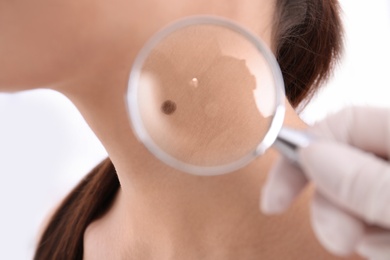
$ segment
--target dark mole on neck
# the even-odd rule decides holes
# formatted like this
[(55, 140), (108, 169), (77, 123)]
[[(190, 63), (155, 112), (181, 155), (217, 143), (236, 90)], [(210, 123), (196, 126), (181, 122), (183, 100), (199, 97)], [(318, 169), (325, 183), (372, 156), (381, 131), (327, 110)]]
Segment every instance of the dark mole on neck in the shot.
[(161, 109), (164, 114), (169, 115), (173, 114), (176, 110), (177, 107), (175, 102), (171, 101), (172, 100), (168, 100), (166, 101), (162, 104)]

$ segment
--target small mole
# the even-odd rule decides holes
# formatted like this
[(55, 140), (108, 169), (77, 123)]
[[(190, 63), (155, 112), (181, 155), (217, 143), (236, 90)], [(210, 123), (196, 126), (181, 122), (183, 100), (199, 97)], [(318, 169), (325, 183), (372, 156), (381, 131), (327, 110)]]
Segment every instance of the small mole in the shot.
[(170, 115), (174, 113), (175, 112), (177, 107), (175, 102), (171, 101), (172, 100), (168, 100), (164, 102), (161, 107), (162, 112), (166, 114), (166, 115)]

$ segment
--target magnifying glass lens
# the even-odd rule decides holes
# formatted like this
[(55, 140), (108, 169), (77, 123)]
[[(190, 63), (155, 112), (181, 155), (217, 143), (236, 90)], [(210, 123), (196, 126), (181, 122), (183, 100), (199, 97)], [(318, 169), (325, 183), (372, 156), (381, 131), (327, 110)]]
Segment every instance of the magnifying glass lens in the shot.
[(132, 83), (136, 91), (132, 92), (136, 106), (136, 118), (132, 123), (143, 125), (138, 130), (140, 138), (152, 152), (162, 153), (168, 158), (172, 158), (185, 165), (193, 165), (197, 167), (215, 167), (231, 164), (254, 152), (264, 139), (270, 128), (277, 103), (274, 75), (268, 61), (255, 43), (242, 35), (239, 31), (217, 24), (191, 24), (177, 28), (159, 37), (144, 53), (137, 69), (136, 78)]

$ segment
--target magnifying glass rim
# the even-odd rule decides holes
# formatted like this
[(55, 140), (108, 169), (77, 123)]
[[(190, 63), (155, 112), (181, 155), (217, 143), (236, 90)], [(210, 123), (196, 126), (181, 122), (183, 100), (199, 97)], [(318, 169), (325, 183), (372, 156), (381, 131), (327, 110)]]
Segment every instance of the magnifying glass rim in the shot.
[[(247, 165), (257, 157), (265, 152), (274, 143), (283, 124), (285, 112), (285, 94), (283, 77), (278, 64), (274, 56), (262, 40), (246, 29), (232, 21), (227, 19), (214, 16), (194, 16), (182, 19), (170, 24), (154, 35), (143, 47), (140, 51), (133, 64), (129, 77), (127, 94), (125, 98), (132, 127), (136, 136), (154, 156), (166, 164), (181, 171), (196, 175), (209, 176), (223, 174), (237, 170)], [(236, 161), (226, 164), (215, 166), (199, 166), (183, 162), (168, 154), (157, 145), (148, 134), (143, 123), (139, 109), (138, 94), (138, 84), (144, 63), (150, 53), (161, 41), (172, 33), (183, 28), (197, 25), (211, 25), (224, 27), (233, 31), (241, 35), (254, 45), (263, 56), (270, 66), (276, 88), (275, 103), (276, 101), (275, 113), (273, 117), (268, 131), (262, 141), (249, 153)]]

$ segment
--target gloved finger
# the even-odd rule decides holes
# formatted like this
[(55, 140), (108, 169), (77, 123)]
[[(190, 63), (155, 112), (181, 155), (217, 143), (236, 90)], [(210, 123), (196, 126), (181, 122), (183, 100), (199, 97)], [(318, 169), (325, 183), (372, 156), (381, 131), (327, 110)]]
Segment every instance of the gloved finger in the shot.
[(343, 256), (348, 256), (354, 252), (357, 244), (364, 234), (365, 227), (364, 223), (328, 201), (328, 200), (317, 192), (315, 193), (311, 206), (312, 222), (313, 229), (320, 243), (330, 252), (336, 255)]
[(390, 169), (389, 163), (377, 157), (352, 147), (337, 143), (322, 141), (312, 142), (308, 147), (300, 149), (298, 156), (302, 168), (309, 179), (314, 182), (316, 189), (334, 203), (352, 212), (369, 224), (378, 225), (386, 228), (390, 228)]
[(360, 255), (368, 259), (377, 260), (388, 260), (390, 257), (390, 232), (382, 231), (377, 233), (366, 235), (363, 237), (357, 246), (356, 252)]
[(287, 209), (305, 186), (307, 183), (307, 179), (299, 167), (286, 158), (280, 157), (268, 175), (267, 179), (262, 189), (261, 199), (261, 203), (260, 207), (262, 212), (265, 214), (274, 214), (281, 213)]
[(386, 158), (390, 158), (390, 109), (386, 108), (368, 107), (347, 107), (339, 112), (324, 119), (308, 130), (311, 133), (329, 140), (333, 140), (354, 146), (366, 151), (372, 152), (379, 156)]

